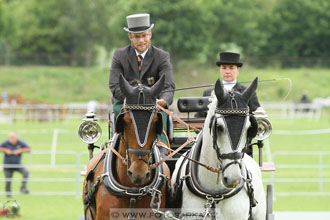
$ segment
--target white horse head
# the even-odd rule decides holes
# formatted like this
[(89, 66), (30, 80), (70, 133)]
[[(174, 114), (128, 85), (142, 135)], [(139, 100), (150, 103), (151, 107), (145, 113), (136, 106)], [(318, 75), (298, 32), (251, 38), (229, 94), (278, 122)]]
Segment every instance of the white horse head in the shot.
[[(246, 146), (248, 136), (255, 136), (257, 130), (254, 118), (249, 116), (249, 111), (248, 102), (251, 96), (255, 91), (257, 87), (257, 77), (248, 88), (241, 94), (237, 92), (228, 92), (223, 88), (220, 80), (217, 80), (215, 87), (215, 91), (216, 99), (214, 99), (210, 106), (204, 127), (203, 136), (204, 146), (213, 146), (213, 154), (215, 153), (217, 160), (217, 166), (221, 168), (221, 173), (222, 183), (228, 188), (234, 188), (242, 182), (241, 161), (243, 157), (243, 150)], [(252, 127), (250, 119), (252, 120)]]
[[(177, 202), (173, 205), (181, 206), (181, 213), (202, 212), (209, 220), (210, 209), (204, 208), (213, 205), (214, 209), (218, 214), (216, 219), (229, 220), (238, 220), (247, 219), (252, 216), (254, 220), (264, 220), (266, 211), (265, 197), (260, 169), (257, 163), (249, 156), (244, 154), (244, 149), (248, 143), (247, 139), (256, 135), (257, 131), (257, 123), (253, 116), (250, 116), (250, 112), (247, 104), (250, 98), (257, 88), (257, 77), (248, 88), (241, 94), (237, 92), (229, 92), (223, 89), (220, 79), (217, 81), (215, 87), (215, 97), (209, 106), (209, 110), (205, 120), (203, 130), (201, 134), (202, 138), (198, 136), (196, 144), (192, 147), (189, 157), (195, 161), (185, 160), (182, 156), (178, 161), (172, 176), (173, 192), (173, 197)], [(217, 172), (212, 172), (216, 167)], [(204, 167), (199, 166), (203, 163)], [(198, 159), (198, 163), (194, 162)]]

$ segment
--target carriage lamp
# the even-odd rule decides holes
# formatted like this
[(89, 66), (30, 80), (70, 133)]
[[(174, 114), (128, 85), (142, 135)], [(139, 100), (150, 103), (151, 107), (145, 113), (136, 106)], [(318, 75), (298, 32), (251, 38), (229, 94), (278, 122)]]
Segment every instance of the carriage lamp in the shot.
[(97, 141), (98, 141), (101, 136), (102, 132), (101, 128), (97, 122), (96, 123), (97, 119), (95, 116), (95, 113), (91, 112), (87, 112), (89, 113), (85, 114), (85, 117), (79, 127), (78, 134), (81, 140), (86, 143), (89, 144), (93, 144)]
[(264, 110), (260, 107), (254, 112), (253, 113), (255, 118), (256, 118), (258, 126), (258, 130), (257, 134), (255, 138), (256, 140), (261, 141), (266, 139), (271, 135), (272, 131), (272, 125), (268, 118), (268, 116), (266, 115)]

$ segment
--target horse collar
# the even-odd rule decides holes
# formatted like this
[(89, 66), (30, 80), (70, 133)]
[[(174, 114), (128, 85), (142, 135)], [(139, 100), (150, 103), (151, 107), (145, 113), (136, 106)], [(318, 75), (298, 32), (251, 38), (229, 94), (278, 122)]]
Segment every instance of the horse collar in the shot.
[[(234, 188), (232, 189), (225, 189), (212, 191), (212, 190), (205, 189), (200, 183), (197, 172), (197, 164), (190, 161), (189, 160), (186, 166), (186, 171), (185, 175), (191, 178), (186, 178), (186, 184), (189, 190), (194, 194), (204, 199), (210, 200), (211, 199), (215, 201), (216, 202), (229, 198), (235, 195), (242, 189), (244, 185), (244, 181), (240, 181), (242, 182)], [(201, 150), (202, 146), (202, 135), (200, 135), (197, 141), (195, 146), (192, 149), (189, 155), (189, 157), (195, 160), (199, 160)], [(241, 168), (242, 176), (246, 176), (246, 168), (243, 162)]]
[[(109, 149), (106, 154), (105, 159), (103, 170), (103, 173), (106, 174), (103, 180), (105, 186), (112, 194), (123, 197), (134, 198), (150, 195), (155, 191), (159, 191), (165, 182), (165, 176), (163, 166), (159, 166), (155, 168), (153, 178), (150, 184), (146, 186), (142, 187), (127, 187), (119, 183), (116, 179), (114, 175), (115, 163), (115, 156), (113, 152)], [(160, 160), (160, 155), (159, 151), (157, 147), (153, 147), (153, 154), (156, 163)]]

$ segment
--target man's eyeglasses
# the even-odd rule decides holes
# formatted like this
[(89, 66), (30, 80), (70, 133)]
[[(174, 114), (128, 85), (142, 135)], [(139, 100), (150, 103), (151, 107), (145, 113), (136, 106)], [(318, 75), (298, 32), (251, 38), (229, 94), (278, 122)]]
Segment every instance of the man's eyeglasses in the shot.
[(149, 35), (149, 33), (144, 33), (146, 34), (136, 35), (132, 35), (131, 38), (138, 41), (138, 40), (143, 39), (143, 40), (147, 39), (147, 38)]

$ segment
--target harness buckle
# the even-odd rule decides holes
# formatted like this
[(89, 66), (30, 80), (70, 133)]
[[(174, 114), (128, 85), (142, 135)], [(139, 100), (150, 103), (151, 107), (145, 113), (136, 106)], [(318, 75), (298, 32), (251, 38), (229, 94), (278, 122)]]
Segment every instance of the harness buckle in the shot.
[[(152, 197), (150, 202), (150, 206), (152, 209), (156, 209), (158, 211), (160, 207), (161, 203), (161, 195), (162, 195), (161, 191), (154, 188), (149, 191), (153, 192), (151, 194)], [(157, 198), (157, 202), (155, 202), (156, 196)]]
[(204, 214), (203, 215), (203, 220), (207, 218), (209, 216), (213, 218), (215, 214), (214, 210), (212, 210), (215, 201), (214, 197), (210, 196), (211, 195), (206, 195), (207, 202), (206, 202), (204, 206), (205, 210)]

